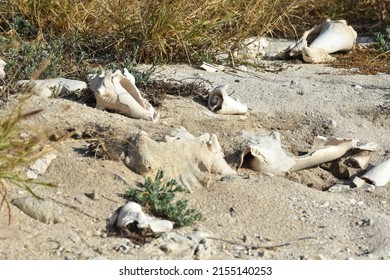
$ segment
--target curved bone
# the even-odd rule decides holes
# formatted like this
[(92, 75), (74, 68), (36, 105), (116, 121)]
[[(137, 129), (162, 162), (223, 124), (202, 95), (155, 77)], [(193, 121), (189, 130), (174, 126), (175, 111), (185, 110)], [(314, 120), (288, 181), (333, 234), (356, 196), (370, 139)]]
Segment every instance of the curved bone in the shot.
[(385, 186), (389, 181), (390, 183), (390, 159), (387, 160), (377, 165), (371, 169), (360, 178), (368, 180), (371, 182), (376, 186)]
[(305, 155), (295, 158), (296, 163), (290, 171), (296, 171), (304, 169), (318, 165), (322, 163), (329, 162), (338, 159), (352, 149), (356, 149), (368, 151), (374, 151), (378, 146), (374, 143), (370, 143), (363, 145), (359, 145), (357, 139), (347, 138), (329, 138), (318, 136), (314, 139), (314, 143), (312, 149)]
[(210, 110), (215, 112), (219, 114), (244, 114), (247, 112), (247, 108), (246, 104), (243, 104), (229, 96), (227, 92), (228, 85), (222, 85), (217, 87), (209, 93), (208, 100), (208, 106)]
[(281, 146), (280, 137), (279, 132), (273, 132), (266, 136), (258, 137), (247, 134), (242, 135), (249, 140), (248, 145), (241, 155), (241, 161), (239, 167), (245, 164), (246, 165), (255, 171), (271, 173), (277, 175), (279, 175), (288, 172), (295, 163), (295, 160), (287, 155), (283, 150)]
[(150, 176), (154, 174), (159, 170), (164, 170), (167, 178), (174, 178), (190, 192), (191, 188), (207, 184), (210, 178), (210, 174), (227, 175), (233, 175), (237, 173), (228, 165), (224, 159), (224, 155), (217, 139), (216, 135), (207, 133), (199, 137), (195, 138), (189, 137), (188, 133), (184, 133), (185, 136), (171, 138), (166, 142), (157, 142), (151, 139), (144, 131), (135, 136), (129, 148), (129, 153), (126, 164), (138, 173), (145, 176)]
[(63, 78), (52, 78), (54, 79), (34, 80), (21, 80), (16, 83), (22, 85), (26, 85), (31, 84), (32, 86), (31, 91), (35, 94), (42, 97), (51, 97), (52, 95), (57, 96), (63, 94), (68, 94), (68, 93), (81, 91), (87, 88), (87, 84), (83, 81), (69, 79)]
[(341, 51), (347, 51), (351, 50), (355, 47), (357, 35), (356, 31), (350, 26), (348, 26), (345, 20), (332, 21), (328, 19), (327, 21), (305, 32), (301, 38), (296, 43), (291, 45), (283, 51), (279, 53), (274, 57), (277, 59), (284, 59), (298, 57), (302, 54), (304, 61), (311, 63), (318, 63), (329, 62), (334, 60), (329, 54)]
[(119, 69), (113, 73), (110, 71), (104, 72), (100, 75), (88, 75), (88, 80), (90, 88), (95, 94), (96, 100), (96, 108), (101, 110), (108, 109), (115, 110), (124, 115), (134, 118), (149, 120), (155, 122), (159, 119), (159, 114), (154, 109), (150, 103), (142, 97), (138, 89), (135, 85), (135, 79), (133, 75), (129, 73), (127, 69), (124, 69), (124, 73), (123, 75)]

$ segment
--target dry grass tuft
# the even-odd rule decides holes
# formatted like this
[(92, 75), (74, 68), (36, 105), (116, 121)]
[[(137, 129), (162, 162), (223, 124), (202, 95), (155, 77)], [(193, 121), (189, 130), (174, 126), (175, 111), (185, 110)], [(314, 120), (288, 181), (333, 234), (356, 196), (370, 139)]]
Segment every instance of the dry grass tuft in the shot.
[(22, 121), (35, 115), (40, 113), (41, 110), (34, 111), (26, 113), (22, 113), (21, 105), (14, 109), (7, 115), (2, 117), (0, 123), (0, 197), (0, 211), (4, 204), (8, 210), (9, 218), (9, 222), (11, 221), (10, 208), (8, 198), (8, 183), (12, 183), (12, 184), (28, 191), (32, 194), (35, 195), (31, 187), (32, 185), (36, 184), (53, 187), (54, 185), (23, 177), (20, 172), (25, 165), (33, 162), (48, 151), (40, 145), (41, 139), (32, 133), (26, 131), (21, 124)]

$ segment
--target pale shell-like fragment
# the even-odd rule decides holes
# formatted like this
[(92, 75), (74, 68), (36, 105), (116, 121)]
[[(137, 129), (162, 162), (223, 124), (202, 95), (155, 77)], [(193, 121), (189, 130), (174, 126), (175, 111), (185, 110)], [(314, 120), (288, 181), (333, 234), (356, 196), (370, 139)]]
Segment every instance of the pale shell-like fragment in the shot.
[(34, 80), (21, 80), (16, 83), (23, 86), (31, 85), (30, 91), (39, 96), (44, 97), (58, 96), (60, 95), (79, 92), (87, 88), (87, 84), (83, 81), (69, 79), (63, 78), (52, 78), (54, 79)]
[(53, 153), (49, 153), (42, 156), (42, 157), (38, 159), (30, 166), (29, 167), (26, 174), (28, 178), (32, 179), (36, 179), (39, 175), (43, 175), (46, 171), (50, 165), (53, 159), (57, 158), (57, 155)]
[(243, 165), (247, 166), (256, 171), (270, 173), (276, 175), (280, 175), (284, 173), (288, 172), (295, 163), (295, 160), (291, 157), (287, 155), (281, 147), (280, 136), (279, 132), (275, 131), (268, 135), (260, 137), (254, 136), (244, 133), (241, 135), (249, 141), (247, 146), (241, 155), (241, 161), (239, 167)]
[(99, 75), (93, 74), (87, 76), (90, 89), (94, 92), (97, 101), (96, 108), (101, 110), (108, 109), (117, 111), (122, 114), (133, 118), (149, 120), (155, 122), (159, 119), (159, 115), (148, 101), (142, 97), (140, 92), (136, 86), (134, 77), (125, 67), (123, 75), (119, 69), (113, 73), (110, 71), (104, 72)]
[(345, 20), (340, 20), (332, 21), (328, 19), (328, 20), (321, 24), (312, 28), (304, 33), (302, 37), (294, 44), (291, 45), (283, 51), (277, 54), (274, 58), (281, 59), (293, 58), (302, 55), (305, 62), (312, 63), (320, 63), (329, 62), (335, 60), (329, 54), (341, 51), (347, 51), (351, 50), (355, 47), (357, 35), (356, 31), (350, 26), (348, 26)]
[(149, 228), (155, 233), (160, 233), (170, 231), (173, 229), (173, 222), (166, 220), (160, 220), (150, 216), (143, 212), (141, 205), (137, 203), (133, 202), (129, 202), (116, 210), (114, 214), (112, 214), (109, 220), (108, 226), (111, 228), (113, 227), (124, 228), (131, 224), (135, 223), (138, 229)]
[(210, 110), (219, 114), (245, 114), (248, 109), (246, 104), (243, 104), (233, 98), (227, 94), (228, 85), (222, 85), (215, 88), (209, 93), (208, 100), (208, 106)]
[(368, 180), (371, 182), (376, 186), (385, 186), (389, 181), (390, 183), (390, 159), (388, 159), (383, 162), (377, 165), (371, 169), (360, 178)]

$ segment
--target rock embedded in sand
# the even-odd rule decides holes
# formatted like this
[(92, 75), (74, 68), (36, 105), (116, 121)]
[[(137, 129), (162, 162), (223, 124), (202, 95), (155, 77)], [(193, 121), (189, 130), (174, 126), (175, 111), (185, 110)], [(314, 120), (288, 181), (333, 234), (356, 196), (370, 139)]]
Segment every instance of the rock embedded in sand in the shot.
[(50, 224), (63, 223), (64, 221), (62, 208), (58, 205), (52, 202), (31, 196), (24, 196), (26, 197), (15, 198), (10, 202), (17, 207), (23, 212), (29, 216), (44, 223)]
[(76, 80), (63, 78), (52, 78), (54, 79), (34, 80), (21, 80), (16, 83), (19, 85), (26, 86), (31, 85), (31, 92), (39, 96), (44, 97), (57, 96), (72, 93), (76, 93), (86, 89), (88, 85), (83, 81)]
[(211, 174), (223, 176), (235, 175), (236, 171), (231, 168), (224, 159), (224, 154), (215, 134), (206, 133), (196, 138), (185, 130), (185, 128), (175, 129), (170, 134), (166, 136), (164, 142), (158, 142), (150, 138), (145, 132), (141, 132), (134, 137), (129, 146), (128, 155), (126, 158), (126, 165), (141, 175), (146, 176), (154, 176), (158, 170), (163, 170), (167, 178), (173, 178), (189, 191), (195, 187), (206, 186), (210, 179)]

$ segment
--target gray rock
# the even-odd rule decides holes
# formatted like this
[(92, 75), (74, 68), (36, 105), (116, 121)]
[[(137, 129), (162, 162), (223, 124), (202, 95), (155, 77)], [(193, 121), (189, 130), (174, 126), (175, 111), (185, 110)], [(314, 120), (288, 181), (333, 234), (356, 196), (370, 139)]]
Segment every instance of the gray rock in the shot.
[(26, 196), (24, 197), (16, 198), (11, 201), (13, 205), (17, 207), (23, 212), (31, 217), (40, 221), (44, 223), (51, 224), (60, 223), (64, 222), (63, 214), (63, 210), (60, 206), (49, 201), (30, 196)]

